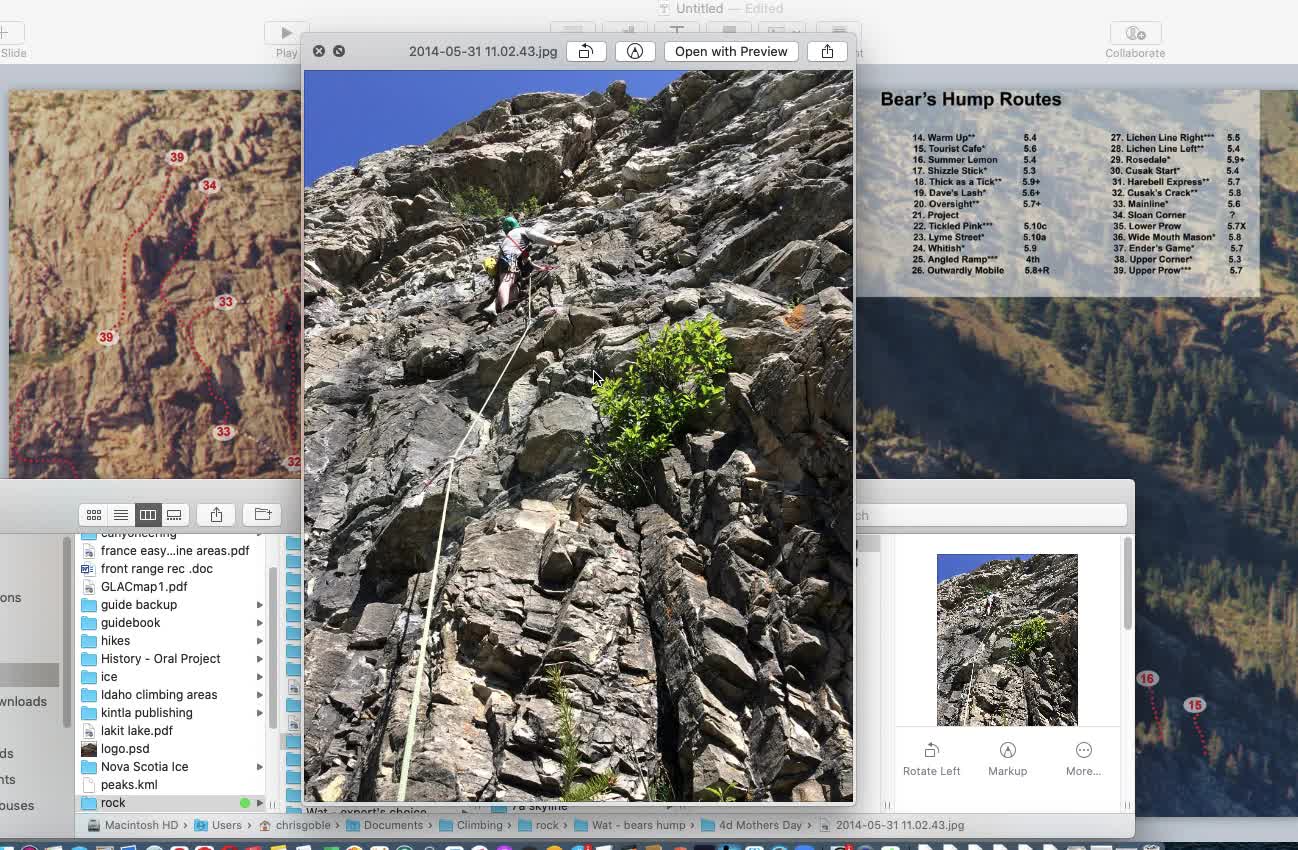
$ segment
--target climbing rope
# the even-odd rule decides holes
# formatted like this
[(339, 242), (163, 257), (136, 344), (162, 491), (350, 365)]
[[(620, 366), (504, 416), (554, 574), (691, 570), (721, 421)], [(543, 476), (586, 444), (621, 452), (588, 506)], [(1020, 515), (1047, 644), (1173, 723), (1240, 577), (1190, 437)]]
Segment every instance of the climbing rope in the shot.
[(476, 427), (482, 420), (487, 407), (509, 369), (525, 338), (532, 322), (532, 299), (530, 289), (525, 299), (526, 307), (526, 320), (517, 342), (473, 421), (469, 425), (464, 436), (450, 457), (438, 531), (435, 557), (426, 603), (412, 698), (404, 745), (397, 798), (397, 802), (405, 802), (410, 765), (413, 753), (415, 734), (422, 689), (433, 608), (439, 573), (444, 532), (455, 467), (461, 451)]

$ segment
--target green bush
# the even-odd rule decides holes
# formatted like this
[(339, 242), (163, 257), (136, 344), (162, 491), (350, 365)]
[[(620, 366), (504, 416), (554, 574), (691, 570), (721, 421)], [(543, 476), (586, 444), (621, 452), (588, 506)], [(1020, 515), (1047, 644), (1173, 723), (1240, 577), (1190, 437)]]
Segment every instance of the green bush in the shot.
[(491, 191), (484, 187), (470, 187), (451, 195), (450, 202), (455, 213), (460, 216), (468, 218), (475, 217), (498, 218), (504, 215), (505, 211), (498, 200)]
[(1047, 637), (1047, 624), (1043, 616), (1037, 615), (1027, 620), (1012, 633), (1011, 638), (1013, 646), (1012, 652), (1015, 662), (1019, 664), (1025, 663), (1028, 659), (1029, 655), (1045, 646)]
[(524, 202), (518, 206), (518, 212), (520, 221), (525, 221), (533, 218), (539, 215), (541, 211), (541, 205), (536, 196), (532, 195)]
[(540, 215), (542, 204), (534, 194), (523, 201), (514, 201), (504, 205), (487, 187), (469, 187), (454, 193), (450, 197), (450, 203), (455, 214), (465, 218), (500, 218), (510, 212), (514, 213), (522, 222)]
[(594, 388), (594, 404), (600, 416), (600, 426), (590, 444), (594, 464), (589, 470), (600, 489), (632, 503), (647, 501), (651, 491), (645, 475), (647, 464), (664, 456), (689, 420), (710, 410), (725, 392), (716, 379), (725, 373), (732, 362), (719, 324), (713, 316), (700, 320), (688, 320), (664, 329), (657, 338), (643, 338), (633, 361), (622, 376), (601, 380)]

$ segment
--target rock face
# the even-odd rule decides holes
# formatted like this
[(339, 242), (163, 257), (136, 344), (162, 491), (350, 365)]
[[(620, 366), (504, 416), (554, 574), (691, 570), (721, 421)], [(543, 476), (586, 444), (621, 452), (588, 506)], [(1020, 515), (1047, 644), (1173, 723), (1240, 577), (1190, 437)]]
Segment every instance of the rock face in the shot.
[(294, 91), (15, 91), (10, 99), (10, 469), (15, 477), (151, 478), (298, 477), (300, 436), (300, 98)]
[[(1078, 555), (1040, 554), (1024, 560), (991, 560), (971, 571), (938, 584), (937, 680), (939, 725), (982, 726), (1077, 726), (1078, 694)], [(1043, 625), (1041, 639), (1016, 648), (1013, 635), (1025, 633), (1037, 617)], [(986, 612), (988, 594), (995, 594), (991, 613)]]
[[(553, 93), (519, 94), (428, 143), (382, 152), (320, 178), (306, 193), (306, 249), (307, 796), (320, 801), (393, 800), (397, 792), (422, 628), (430, 617), (430, 650), (416, 725), (407, 800), (556, 801), (564, 795), (564, 765), (549, 670), (561, 669), (577, 728), (580, 781), (611, 772), (607, 801), (712, 800), (715, 788), (749, 800), (848, 800), (853, 788), (850, 531), (852, 322), (846, 255), (851, 249), (851, 81), (835, 73), (687, 73), (650, 100), (632, 100), (620, 83), (582, 97)], [(642, 337), (680, 319), (717, 316), (734, 359), (722, 402), (650, 470), (652, 505), (615, 504), (591, 486), (586, 438), (596, 422), (591, 386), (629, 364)], [(480, 261), (496, 251), (497, 222), (456, 215), (449, 196), (480, 188), (512, 200), (535, 195), (552, 230), (578, 240), (554, 254), (549, 287), (534, 286), (532, 324), (523, 305), (489, 324), (475, 312), (489, 289)], [(433, 574), (449, 457), (473, 425), (449, 489), (444, 557)]]

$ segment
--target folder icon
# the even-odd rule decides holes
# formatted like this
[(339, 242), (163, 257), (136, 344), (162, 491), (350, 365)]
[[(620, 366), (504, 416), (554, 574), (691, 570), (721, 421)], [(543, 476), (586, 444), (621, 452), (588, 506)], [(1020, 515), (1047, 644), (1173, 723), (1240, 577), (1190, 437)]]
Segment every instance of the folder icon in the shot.
[(300, 713), (302, 710), (302, 703), (300, 699), (288, 699), (286, 703), (286, 711), (290, 713)]
[(97, 762), (90, 760), (81, 760), (80, 765), (80, 771), (82, 775), (97, 775)]
[(97, 708), (82, 705), (81, 708), (80, 717), (82, 721), (97, 721)]
[(90, 667), (97, 666), (97, 654), (82, 652), (81, 655), (81, 666)]
[(302, 784), (302, 775), (300, 771), (290, 771), (292, 770), (286, 772), (286, 784), (293, 785)]
[(82, 649), (93, 649), (97, 648), (97, 636), (93, 635), (83, 634), (81, 637), (81, 641), (80, 645)]
[(519, 819), (517, 827), (520, 832), (531, 832), (533, 828), (533, 822), (529, 819)]
[(301, 753), (291, 752), (286, 754), (286, 765), (289, 767), (300, 767), (302, 764), (302, 758)]
[(291, 676), (302, 676), (302, 668), (300, 664), (296, 663), (286, 663), (286, 675)]
[(286, 658), (299, 659), (302, 657), (302, 648), (300, 644), (291, 644), (286, 646)]
[(301, 537), (297, 536), (288, 536), (285, 540), (285, 544), (286, 550), (293, 551), (301, 551)]
[(300, 789), (286, 789), (286, 801), (298, 803), (302, 802), (302, 793)]
[(80, 797), (80, 811), (97, 811), (97, 799), (90, 797)]
[(585, 832), (589, 830), (589, 825), (587, 820), (581, 819), (574, 819), (574, 830), (580, 832)]
[(302, 640), (302, 631), (300, 627), (296, 626), (286, 626), (286, 640)]
[(290, 749), (298, 749), (302, 748), (302, 736), (298, 735), (291, 735), (287, 737), (286, 747)]
[(93, 671), (83, 670), (81, 673), (81, 678), (80, 680), (82, 685), (96, 685), (98, 682), (97, 677), (97, 673)]
[(97, 697), (98, 693), (97, 690), (88, 688), (81, 688), (81, 703), (97, 703)]
[(289, 555), (286, 555), (285, 566), (290, 569), (300, 569), (302, 564), (301, 555), (299, 554), (293, 554)]
[(286, 602), (289, 604), (302, 604), (302, 596), (301, 591), (286, 591)]
[(81, 613), (92, 613), (97, 612), (97, 601), (92, 599), (81, 599)]
[(286, 587), (301, 587), (301, 573), (291, 572), (286, 574)]
[(705, 818), (700, 818), (700, 831), (705, 832), (714, 832), (716, 829), (715, 821)]
[(452, 819), (439, 819), (438, 824), (439, 832), (452, 832), (454, 829), (454, 824)]
[(98, 627), (98, 621), (96, 617), (81, 616), (81, 630), (96, 630)]
[(291, 623), (301, 623), (302, 613), (299, 609), (293, 608), (286, 609), (286, 622)]

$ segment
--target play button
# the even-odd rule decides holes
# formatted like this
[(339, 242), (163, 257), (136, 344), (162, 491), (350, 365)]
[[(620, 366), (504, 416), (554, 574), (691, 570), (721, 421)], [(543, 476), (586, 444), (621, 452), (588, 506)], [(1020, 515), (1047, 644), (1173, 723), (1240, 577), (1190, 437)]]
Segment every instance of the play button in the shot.
[(266, 44), (282, 45), (287, 44), (296, 44), (300, 42), (301, 35), (309, 30), (309, 24), (304, 21), (270, 21), (265, 23), (264, 36)]

